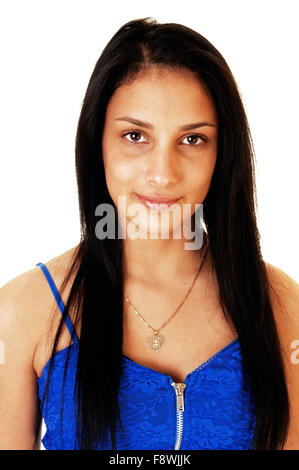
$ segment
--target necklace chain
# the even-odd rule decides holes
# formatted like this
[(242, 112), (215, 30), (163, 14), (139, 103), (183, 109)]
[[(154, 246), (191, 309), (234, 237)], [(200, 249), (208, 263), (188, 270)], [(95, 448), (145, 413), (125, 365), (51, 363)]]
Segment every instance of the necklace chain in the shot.
[(170, 317), (164, 322), (160, 328), (154, 329), (142, 316), (136, 309), (132, 303), (129, 300), (124, 292), (124, 297), (126, 301), (132, 308), (139, 317), (146, 325), (148, 327), (153, 331), (154, 337), (154, 342), (152, 335), (148, 340), (148, 345), (157, 352), (165, 341), (165, 339), (162, 335), (158, 336), (158, 334), (171, 320), (180, 309), (187, 299), (191, 291), (200, 272), (204, 262), (206, 255), (208, 247), (207, 245), (204, 255), (202, 259), (198, 270), (195, 276), (191, 285), (183, 299)]

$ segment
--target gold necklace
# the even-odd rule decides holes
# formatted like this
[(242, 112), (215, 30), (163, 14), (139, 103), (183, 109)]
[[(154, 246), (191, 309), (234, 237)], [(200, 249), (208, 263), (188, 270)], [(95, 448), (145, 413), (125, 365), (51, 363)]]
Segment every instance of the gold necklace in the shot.
[(206, 255), (208, 247), (207, 247), (202, 260), (198, 271), (187, 293), (184, 298), (169, 319), (164, 322), (162, 326), (158, 329), (152, 328), (149, 324), (141, 315), (134, 306), (129, 300), (124, 293), (124, 297), (127, 303), (132, 307), (135, 312), (143, 321), (146, 325), (148, 327), (153, 331), (153, 334), (147, 338), (147, 344), (150, 348), (156, 352), (158, 352), (163, 344), (165, 344), (166, 340), (165, 336), (158, 334), (170, 321), (180, 309), (187, 299), (202, 268)]

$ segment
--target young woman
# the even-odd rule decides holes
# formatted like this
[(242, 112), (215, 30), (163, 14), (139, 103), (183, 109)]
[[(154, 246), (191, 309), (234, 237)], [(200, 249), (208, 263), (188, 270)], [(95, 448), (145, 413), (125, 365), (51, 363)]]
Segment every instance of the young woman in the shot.
[[(43, 415), (47, 429), (43, 442), (47, 449), (299, 449), (299, 400), (296, 394), (299, 384), (299, 366), (291, 358), (291, 345), (299, 337), (298, 284), (279, 269), (264, 262), (261, 254), (255, 210), (254, 159), (248, 124), (235, 81), (223, 57), (207, 40), (193, 30), (177, 24), (158, 24), (153, 18), (128, 22), (115, 34), (102, 53), (91, 76), (82, 108), (76, 138), (76, 165), (82, 233), (79, 245), (19, 276), (1, 287), (0, 336), (5, 348), (5, 361), (0, 367), (0, 445), (2, 449), (34, 449), (40, 446), (40, 422)], [(103, 236), (103, 206), (109, 215), (106, 220), (107, 237)], [(169, 216), (170, 232), (166, 233), (165, 215)], [(197, 217), (201, 207), (204, 215), (199, 224)], [(140, 209), (137, 220), (131, 208)], [(174, 236), (181, 228), (181, 236)]]

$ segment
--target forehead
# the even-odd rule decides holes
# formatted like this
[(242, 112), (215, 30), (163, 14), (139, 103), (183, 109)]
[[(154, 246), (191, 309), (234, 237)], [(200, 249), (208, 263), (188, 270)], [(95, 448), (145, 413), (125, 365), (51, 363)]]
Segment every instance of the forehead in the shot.
[(152, 67), (139, 74), (131, 81), (127, 84), (123, 84), (115, 91), (110, 100), (107, 107), (106, 114), (106, 119), (113, 119), (121, 115), (128, 114), (141, 119), (151, 121), (160, 117), (172, 122), (178, 120), (186, 120), (192, 122), (192, 120), (207, 119), (212, 120), (216, 123), (217, 119), (215, 107), (212, 99), (205, 85), (190, 71), (183, 69), (177, 69)]

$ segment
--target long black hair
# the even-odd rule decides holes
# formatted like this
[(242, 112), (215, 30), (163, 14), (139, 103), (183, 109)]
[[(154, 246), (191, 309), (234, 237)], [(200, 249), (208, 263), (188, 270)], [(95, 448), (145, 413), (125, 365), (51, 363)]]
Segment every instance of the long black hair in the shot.
[(256, 413), (256, 423), (253, 447), (257, 449), (281, 449), (286, 439), (289, 421), (289, 403), (279, 339), (270, 300), (270, 285), (265, 264), (262, 258), (256, 218), (256, 194), (254, 170), (254, 152), (247, 119), (239, 92), (233, 76), (224, 58), (210, 42), (194, 30), (179, 24), (171, 23), (159, 24), (153, 17), (129, 21), (117, 31), (100, 55), (90, 79), (83, 103), (76, 135), (76, 165), (81, 227), (81, 237), (71, 267), (61, 287), (63, 291), (73, 272), (75, 274), (62, 319), (55, 338), (51, 358), (46, 390), (63, 321), (68, 312), (72, 311), (72, 319), (76, 328), (80, 330), (80, 342), (76, 375), (76, 386), (78, 410), (77, 421), (77, 436), (80, 449), (94, 449), (103, 438), (107, 441), (110, 432), (112, 448), (116, 449), (116, 423), (120, 416), (117, 398), (121, 372), (123, 331), (122, 326), (123, 299), (122, 246), (119, 238), (99, 240), (95, 233), (95, 209), (101, 202), (114, 205), (107, 189), (102, 158), (101, 140), (107, 104), (116, 89), (153, 65), (185, 69), (193, 72), (208, 89), (217, 111), (219, 128), (217, 159), (209, 191), (204, 202), (204, 220), (208, 233), (210, 254), (219, 286), (220, 303), (225, 316), (231, 319), (237, 332), (241, 347), (244, 382), (244, 388), (250, 383)]

